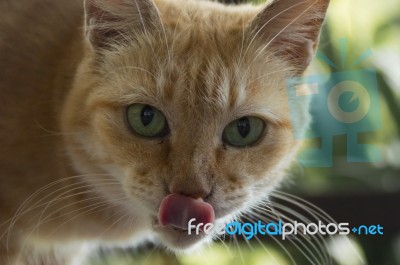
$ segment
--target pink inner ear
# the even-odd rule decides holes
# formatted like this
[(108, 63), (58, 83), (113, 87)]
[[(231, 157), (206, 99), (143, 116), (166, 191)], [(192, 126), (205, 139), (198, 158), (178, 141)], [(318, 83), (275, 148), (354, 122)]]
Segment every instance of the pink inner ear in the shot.
[[(122, 6), (124, 2), (123, 0), (85, 0), (85, 5), (87, 13), (91, 14), (92, 13), (97, 13), (95, 12), (100, 11), (104, 10), (104, 7), (109, 7)], [(131, 1), (134, 2), (134, 0)]]
[(252, 35), (257, 34), (257, 37), (263, 39), (265, 44), (270, 43), (276, 50), (281, 51), (282, 56), (286, 56), (288, 60), (303, 68), (307, 66), (311, 60), (314, 54), (316, 45), (318, 41), (319, 34), (329, 2), (329, 0), (277, 0), (265, 8), (262, 12), (258, 14), (251, 26)]
[[(120, 36), (122, 35), (123, 29), (119, 28), (115, 26), (115, 22), (121, 21), (124, 19), (110, 12), (120, 9), (124, 9), (123, 4), (123, 0), (87, 0), (85, 4), (87, 32), (89, 39), (93, 46), (99, 48), (107, 48), (112, 41), (118, 41)], [(126, 12), (130, 12), (128, 9)]]
[[(159, 25), (162, 21), (157, 22), (158, 17), (156, 8), (153, 4), (151, 0), (87, 0), (85, 4), (87, 35), (94, 48), (98, 47), (103, 48), (111, 47), (110, 43), (120, 44), (128, 39), (134, 39), (135, 34), (139, 34), (146, 30), (149, 32)], [(127, 39), (126, 36), (132, 37)]]
[(88, 0), (86, 1), (85, 2), (85, 9), (88, 20), (93, 19), (97, 22), (99, 22), (116, 21), (118, 17), (116, 15), (112, 15), (110, 11), (111, 10), (115, 10), (119, 8), (117, 7), (122, 7), (123, 1), (121, 0)]

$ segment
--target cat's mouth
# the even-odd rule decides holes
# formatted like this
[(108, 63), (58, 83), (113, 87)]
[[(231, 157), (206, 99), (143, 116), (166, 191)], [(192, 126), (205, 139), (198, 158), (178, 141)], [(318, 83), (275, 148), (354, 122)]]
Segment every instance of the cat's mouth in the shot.
[(212, 206), (201, 199), (194, 199), (190, 197), (174, 193), (165, 197), (161, 202), (157, 220), (153, 226), (155, 230), (160, 236), (163, 242), (169, 247), (173, 249), (187, 249), (207, 236), (202, 227), (206, 224), (213, 223), (215, 218), (214, 210)]
[(204, 224), (213, 222), (215, 218), (214, 208), (208, 203), (205, 202), (201, 199), (194, 199), (194, 198), (175, 193), (165, 196), (160, 205), (158, 217), (159, 217), (159, 222), (161, 226), (172, 226), (172, 227), (184, 230), (188, 230), (188, 225), (191, 220), (196, 225), (202, 223)]

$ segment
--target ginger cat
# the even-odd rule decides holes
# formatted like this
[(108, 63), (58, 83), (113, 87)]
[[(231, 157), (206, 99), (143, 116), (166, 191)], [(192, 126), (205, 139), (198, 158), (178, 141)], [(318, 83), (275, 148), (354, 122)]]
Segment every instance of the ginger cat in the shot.
[[(87, 252), (99, 246), (133, 246), (149, 239), (177, 252), (211, 242), (212, 235), (188, 235), (186, 228), (188, 220), (194, 217), (200, 222), (222, 223), (258, 204), (281, 181), (299, 146), (292, 136), (285, 80), (303, 73), (314, 54), (329, 0), (278, 0), (262, 6), (247, 5), (227, 6), (220, 3), (195, 0), (58, 0), (2, 0), (0, 24), (0, 265), (56, 265), (79, 264)], [(298, 123), (308, 125), (308, 106), (298, 106)]]

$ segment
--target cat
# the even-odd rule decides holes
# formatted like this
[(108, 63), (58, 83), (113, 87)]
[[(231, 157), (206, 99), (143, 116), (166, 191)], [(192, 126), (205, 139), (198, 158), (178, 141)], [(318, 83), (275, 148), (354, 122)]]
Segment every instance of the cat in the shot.
[[(196, 218), (196, 222), (222, 224), (261, 202), (282, 180), (300, 144), (292, 135), (285, 79), (303, 74), (314, 54), (329, 0), (278, 0), (260, 5), (229, 5), (201, 0), (37, 0), (2, 0), (0, 24), (0, 212), (0, 265), (56, 265), (79, 264), (90, 251), (99, 247), (135, 246), (149, 239), (177, 253), (199, 247), (212, 241), (213, 235), (189, 235), (185, 226), (189, 219)], [(308, 107), (306, 103), (298, 107), (297, 123), (306, 129), (309, 122)]]

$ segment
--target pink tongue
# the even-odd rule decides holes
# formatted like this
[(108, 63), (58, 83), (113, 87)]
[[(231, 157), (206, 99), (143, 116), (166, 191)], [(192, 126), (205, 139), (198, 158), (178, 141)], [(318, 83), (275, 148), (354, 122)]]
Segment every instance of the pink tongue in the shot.
[(188, 223), (193, 217), (197, 220), (191, 223), (194, 225), (200, 223), (206, 224), (207, 223), (212, 223), (214, 220), (214, 211), (211, 205), (200, 200), (197, 200), (190, 197), (174, 193), (165, 197), (162, 201), (159, 210), (159, 219), (160, 225), (165, 226), (170, 225), (174, 227), (186, 230), (188, 229)]

